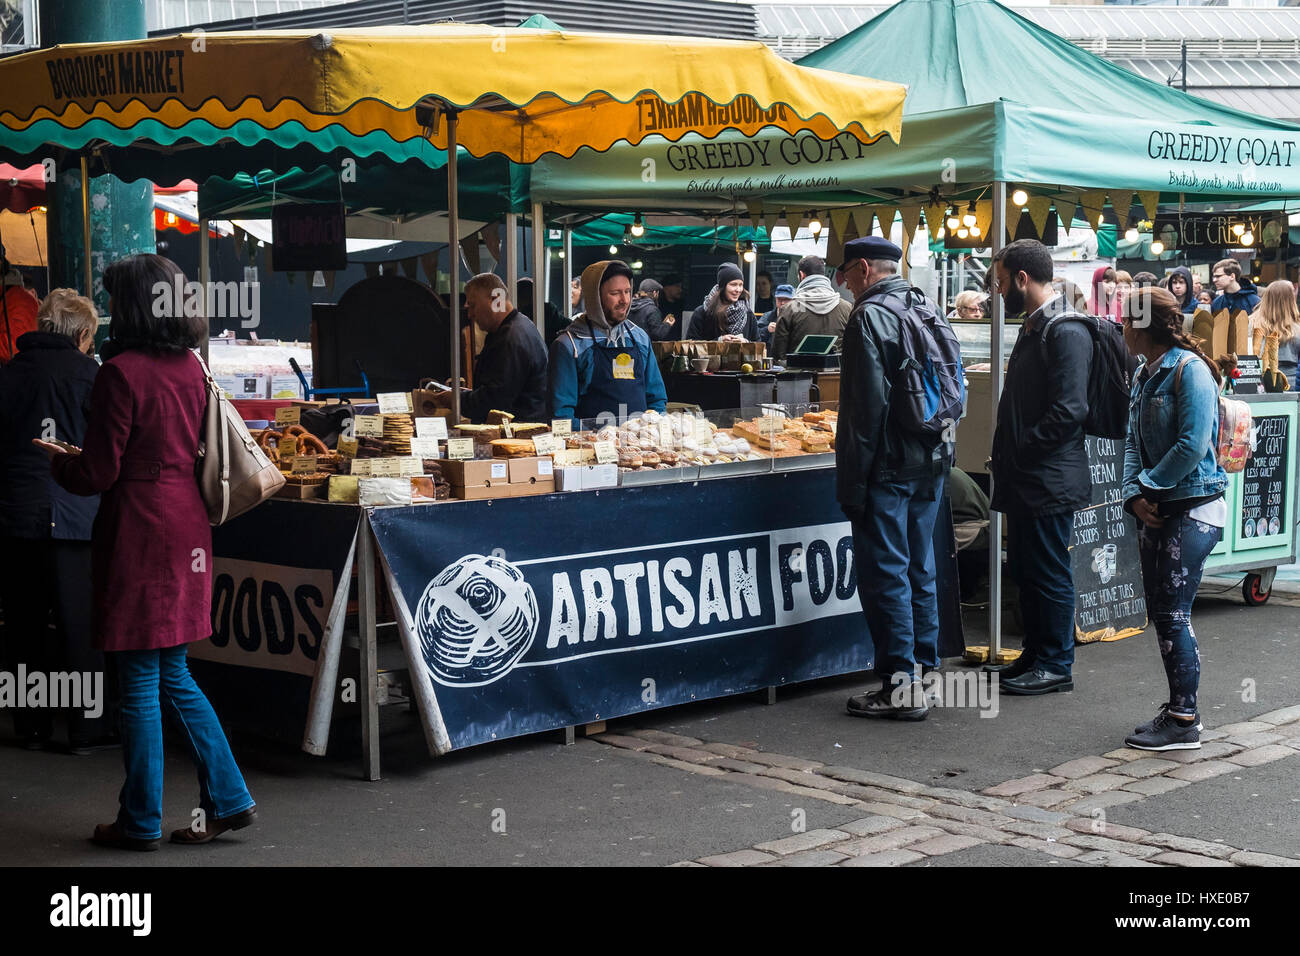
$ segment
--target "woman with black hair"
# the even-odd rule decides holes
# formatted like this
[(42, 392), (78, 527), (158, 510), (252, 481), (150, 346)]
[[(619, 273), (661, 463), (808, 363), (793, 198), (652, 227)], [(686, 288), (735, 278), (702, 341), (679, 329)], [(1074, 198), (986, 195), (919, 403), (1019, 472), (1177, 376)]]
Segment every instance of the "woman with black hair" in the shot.
[(687, 339), (695, 340), (757, 341), (757, 319), (748, 302), (749, 296), (744, 287), (743, 276), (738, 266), (730, 262), (721, 264), (717, 271), (717, 282), (705, 299), (703, 304), (695, 310), (690, 323)]
[(188, 671), (185, 645), (210, 637), (212, 535), (194, 469), (208, 400), (204, 371), (193, 350), (208, 333), (204, 318), (185, 315), (185, 276), (174, 262), (156, 255), (138, 255), (114, 262), (104, 272), (104, 285), (110, 296), (110, 340), (100, 352), (106, 359), (95, 380), (83, 448), (35, 440), (50, 456), (55, 481), (73, 494), (103, 496), (91, 533), (94, 642), (116, 660), (121, 700), (121, 734), (126, 772), (116, 821), (96, 826), (92, 840), (102, 845), (139, 850), (156, 850), (161, 836), (163, 773), (162, 708), (174, 719), (198, 769), (201, 811), (190, 827), (172, 832), (173, 843), (205, 843), (224, 831), (253, 823), (256, 810), (216, 715)]
[(1124, 462), (1123, 495), (1126, 509), (1137, 517), (1138, 541), (1148, 613), (1154, 626), (1169, 685), (1169, 698), (1152, 721), (1140, 726), (1124, 741), (1128, 747), (1145, 750), (1199, 749), (1201, 725), (1196, 705), (1201, 663), (1189, 616), (1207, 557), (1220, 538), (1228, 516), (1224, 495), (1228, 478), (1217, 460), (1220, 370), (1185, 331), (1178, 300), (1167, 289), (1149, 288), (1133, 292), (1124, 302), (1122, 317), (1124, 338), (1132, 354), (1146, 359), (1134, 378)]

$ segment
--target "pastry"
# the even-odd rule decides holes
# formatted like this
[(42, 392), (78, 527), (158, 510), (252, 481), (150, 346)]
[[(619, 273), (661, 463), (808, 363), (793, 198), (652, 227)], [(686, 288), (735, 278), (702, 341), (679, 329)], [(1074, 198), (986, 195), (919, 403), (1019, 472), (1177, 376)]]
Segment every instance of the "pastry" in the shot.
[(516, 458), (533, 457), (535, 453), (535, 446), (531, 440), (519, 439), (497, 439), (490, 442), (493, 457), (502, 458)]
[(641, 451), (641, 459), (643, 467), (658, 467), (661, 463), (661, 457), (658, 453), (651, 451)]

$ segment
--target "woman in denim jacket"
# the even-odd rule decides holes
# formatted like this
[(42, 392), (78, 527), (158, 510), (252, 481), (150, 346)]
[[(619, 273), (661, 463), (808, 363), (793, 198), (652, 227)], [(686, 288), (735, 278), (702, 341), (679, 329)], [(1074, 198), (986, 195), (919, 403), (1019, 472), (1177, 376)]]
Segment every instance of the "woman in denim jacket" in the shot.
[(1184, 330), (1178, 301), (1166, 290), (1155, 287), (1135, 291), (1125, 301), (1122, 313), (1125, 342), (1133, 355), (1146, 357), (1133, 382), (1122, 487), (1125, 507), (1138, 518), (1138, 537), (1148, 614), (1155, 627), (1169, 685), (1169, 699), (1153, 720), (1139, 727), (1124, 742), (1130, 747), (1145, 750), (1199, 749), (1201, 725), (1196, 702), (1200, 671), (1198, 647), (1190, 621), (1190, 611), (1207, 557), (1220, 539), (1225, 524), (1227, 475), (1217, 461), (1219, 370)]

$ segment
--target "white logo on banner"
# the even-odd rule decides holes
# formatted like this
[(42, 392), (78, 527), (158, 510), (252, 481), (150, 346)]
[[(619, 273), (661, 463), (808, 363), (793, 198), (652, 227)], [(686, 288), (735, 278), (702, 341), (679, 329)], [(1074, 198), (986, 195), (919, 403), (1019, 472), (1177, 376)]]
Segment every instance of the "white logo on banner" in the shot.
[(1102, 584), (1107, 584), (1117, 573), (1117, 547), (1115, 543), (1107, 543), (1101, 547), (1093, 550), (1093, 560), (1090, 568), (1099, 575)]
[(505, 675), (527, 651), (536, 635), (540, 616), (535, 593), (516, 566), (496, 556), (468, 555), (448, 567), (429, 583), (422, 595), (414, 619), (426, 662), (434, 679), (447, 686), (475, 686), (490, 683)]

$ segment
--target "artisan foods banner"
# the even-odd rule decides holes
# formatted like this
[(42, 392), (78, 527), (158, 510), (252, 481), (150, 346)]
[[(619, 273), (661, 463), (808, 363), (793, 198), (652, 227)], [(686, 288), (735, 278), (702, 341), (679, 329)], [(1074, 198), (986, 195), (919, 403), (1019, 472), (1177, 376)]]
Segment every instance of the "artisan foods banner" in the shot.
[[(376, 539), (402, 599), (415, 679), (424, 683), (435, 749), (450, 749), (698, 700), (868, 669), (874, 656), (856, 593), (857, 578), (850, 529), (834, 500), (833, 471), (810, 471), (536, 498), (377, 510), (370, 516)], [(939, 557), (941, 595), (956, 595), (951, 527), (945, 512)], [(954, 600), (941, 602), (947, 653), (961, 653), (960, 618)]]

